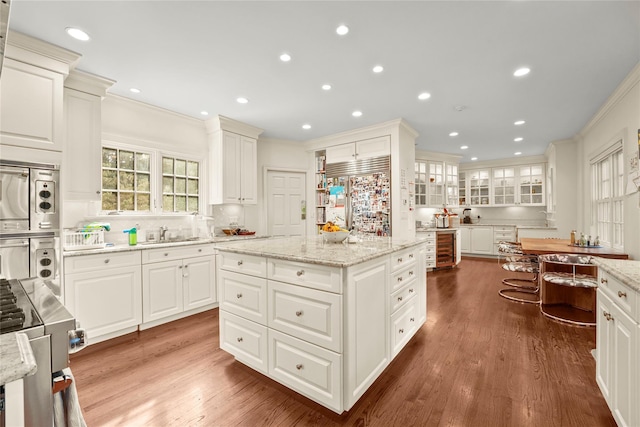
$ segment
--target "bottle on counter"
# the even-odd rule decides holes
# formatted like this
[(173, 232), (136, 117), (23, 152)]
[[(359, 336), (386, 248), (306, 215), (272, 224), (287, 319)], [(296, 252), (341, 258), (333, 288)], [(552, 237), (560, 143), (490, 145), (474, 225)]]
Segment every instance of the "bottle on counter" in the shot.
[(596, 238), (593, 243), (594, 246), (599, 246), (600, 244), (599, 240), (599, 236), (596, 236)]
[(590, 234), (587, 239), (586, 246), (591, 246), (592, 243), (591, 236)]
[(576, 245), (576, 230), (572, 230), (570, 236), (571, 241), (571, 245)]
[(584, 233), (581, 233), (580, 241), (579, 245), (582, 246), (586, 246), (586, 239), (584, 235)]

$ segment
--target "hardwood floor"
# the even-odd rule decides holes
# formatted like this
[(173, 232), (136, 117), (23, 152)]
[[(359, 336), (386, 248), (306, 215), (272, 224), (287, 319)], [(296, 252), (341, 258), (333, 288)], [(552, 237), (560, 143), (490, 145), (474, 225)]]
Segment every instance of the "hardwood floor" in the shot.
[(89, 426), (446, 426), (616, 426), (595, 381), (595, 362), (590, 352), (595, 346), (595, 329), (567, 326), (544, 317), (536, 305), (514, 303), (498, 296), (502, 278), (512, 274), (500, 269), (495, 260), (466, 259), (455, 269), (427, 273), (427, 322), (363, 397), (349, 412), (338, 415), (244, 366), (219, 349), (218, 309), (135, 334), (117, 343), (98, 344), (72, 356), (71, 364), (85, 418)]

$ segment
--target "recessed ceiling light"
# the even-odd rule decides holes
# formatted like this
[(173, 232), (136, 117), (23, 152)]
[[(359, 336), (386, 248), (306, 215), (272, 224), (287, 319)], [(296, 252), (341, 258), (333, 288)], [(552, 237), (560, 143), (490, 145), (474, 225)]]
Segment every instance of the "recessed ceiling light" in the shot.
[(304, 124), (303, 123), (302, 128), (306, 130), (311, 129), (311, 125), (309, 124)]
[(336, 28), (336, 33), (339, 35), (345, 35), (349, 32), (349, 28), (345, 25), (341, 25)]
[(285, 53), (284, 53), (280, 55), (280, 60), (283, 62), (289, 62), (291, 60), (291, 56), (289, 54)]
[(326, 91), (330, 90), (333, 87), (329, 84), (324, 84), (323, 86), (322, 84), (322, 89)]
[(522, 154), (521, 152), (515, 152), (514, 155), (518, 156)]
[(77, 28), (72, 27), (68, 27), (64, 30), (68, 33), (67, 34), (74, 38), (78, 40), (84, 41), (88, 41), (90, 38), (88, 34), (82, 30)]
[(208, 116), (209, 113), (206, 111), (201, 111), (200, 114), (204, 116)]
[(515, 143), (516, 142), (519, 142), (523, 140), (523, 138), (521, 137), (516, 137), (518, 138), (514, 138)]
[(523, 120), (517, 120), (519, 121), (515, 121), (514, 124), (515, 126), (516, 124), (516, 126), (525, 124), (525, 121)]
[(468, 146), (464, 145), (460, 147), (461, 150), (465, 150), (468, 149)]
[(237, 100), (238, 103), (245, 104), (249, 102), (247, 98), (242, 97), (238, 97)]
[(421, 100), (425, 100), (430, 98), (431, 96), (431, 94), (427, 92), (423, 92), (418, 95), (418, 99)]
[(141, 92), (139, 89), (135, 88), (130, 88), (130, 92), (135, 93), (137, 94)]
[(474, 161), (478, 160), (478, 158), (476, 157), (472, 157), (471, 160)]
[(352, 116), (357, 117), (361, 117), (363, 113), (361, 111), (357, 110), (352, 113)]
[(379, 65), (377, 65), (373, 67), (373, 72), (376, 73), (380, 73), (384, 70), (383, 66)]
[(454, 131), (453, 133), (452, 131), (449, 135), (449, 136), (454, 137), (459, 135), (459, 133)]
[(525, 76), (525, 75), (529, 74), (530, 70), (530, 69), (526, 67), (523, 67), (516, 70), (513, 75), (517, 77)]

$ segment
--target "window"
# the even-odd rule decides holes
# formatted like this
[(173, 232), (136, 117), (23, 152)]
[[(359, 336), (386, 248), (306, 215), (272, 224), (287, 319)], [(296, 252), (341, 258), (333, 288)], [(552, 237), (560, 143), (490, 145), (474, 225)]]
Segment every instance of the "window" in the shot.
[(151, 211), (151, 192), (150, 177), (151, 155), (147, 153), (121, 149), (103, 147), (102, 152), (102, 210), (111, 211)]
[(591, 165), (592, 189), (592, 223), (595, 227), (596, 233), (600, 240), (601, 244), (615, 248), (622, 249), (624, 244), (623, 215), (624, 175), (624, 164), (622, 142), (620, 141), (600, 156), (592, 160)]
[(196, 212), (199, 208), (199, 162), (162, 156), (162, 208), (163, 212)]
[(194, 160), (137, 148), (116, 146), (106, 147), (102, 147), (102, 211), (119, 211), (149, 213), (160, 211), (164, 213), (174, 212), (183, 213), (200, 211), (200, 163)]

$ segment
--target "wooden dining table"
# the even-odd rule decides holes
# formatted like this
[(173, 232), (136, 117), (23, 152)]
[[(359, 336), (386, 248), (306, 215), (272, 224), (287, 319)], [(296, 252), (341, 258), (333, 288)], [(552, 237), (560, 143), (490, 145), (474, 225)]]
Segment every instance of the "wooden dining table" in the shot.
[(537, 255), (548, 254), (569, 254), (590, 255), (598, 257), (618, 259), (628, 259), (628, 254), (622, 252), (618, 250), (604, 247), (596, 248), (573, 246), (569, 239), (541, 238), (520, 238), (523, 254)]

